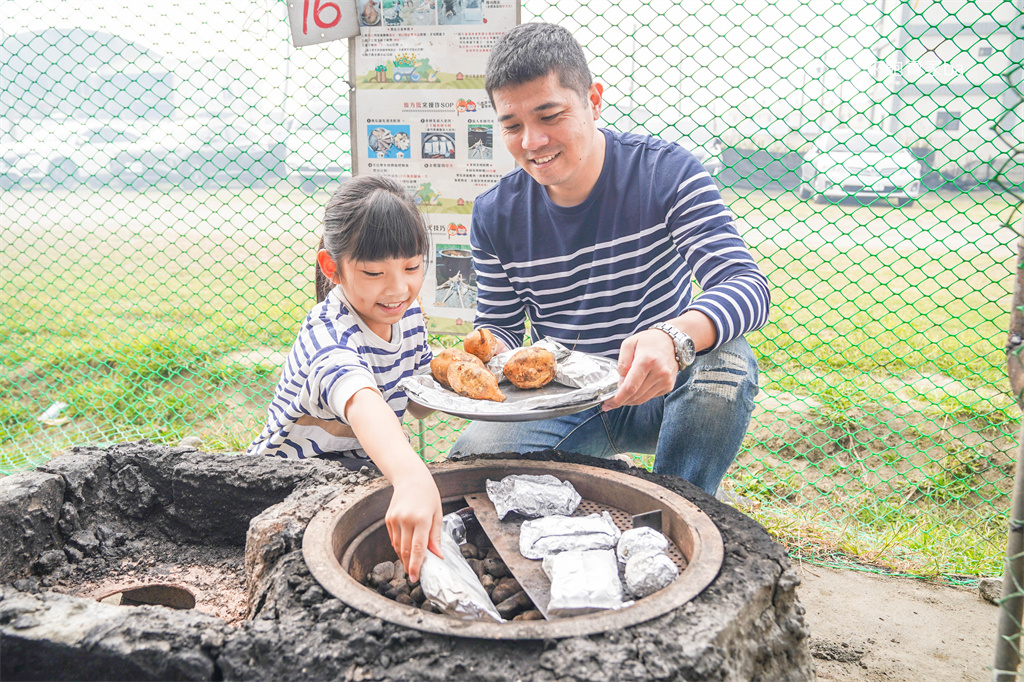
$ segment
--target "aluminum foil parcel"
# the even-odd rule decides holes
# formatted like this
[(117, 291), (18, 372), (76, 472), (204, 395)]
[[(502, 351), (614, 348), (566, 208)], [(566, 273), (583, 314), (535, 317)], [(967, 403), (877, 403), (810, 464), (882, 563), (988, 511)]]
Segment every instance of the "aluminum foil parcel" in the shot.
[(473, 619), (490, 618), (499, 622), (503, 621), (476, 574), (462, 554), (454, 538), (448, 532), (441, 532), (441, 547), (444, 559), (440, 558), (428, 551), (421, 569), (420, 583), (425, 596), (444, 613), (462, 618)]
[(640, 527), (624, 531), (618, 541), (617, 554), (619, 562), (625, 564), (631, 557), (645, 554), (652, 554), (663, 553), (668, 549), (669, 541), (661, 532), (648, 527)]
[(543, 569), (551, 583), (548, 613), (559, 617), (585, 614), (593, 611), (620, 608), (629, 604), (624, 603), (622, 587), (619, 576), (615, 554), (611, 549), (606, 550), (568, 551), (546, 557), (543, 562)]
[(521, 554), (528, 559), (542, 559), (548, 556), (566, 551), (609, 550), (615, 548), (621, 534), (607, 510), (600, 514), (595, 513), (584, 517), (571, 517), (560, 515), (549, 516), (525, 521), (521, 527), (519, 541)]
[(624, 572), (624, 580), (627, 590), (633, 597), (642, 598), (668, 586), (678, 577), (679, 573), (678, 569), (667, 554), (661, 553), (635, 555), (626, 562)]
[(498, 481), (486, 480), (487, 495), (495, 507), (499, 519), (504, 519), (508, 513), (513, 512), (532, 518), (558, 514), (567, 516), (573, 513), (582, 501), (581, 497), (569, 481), (562, 481), (551, 475), (512, 474)]

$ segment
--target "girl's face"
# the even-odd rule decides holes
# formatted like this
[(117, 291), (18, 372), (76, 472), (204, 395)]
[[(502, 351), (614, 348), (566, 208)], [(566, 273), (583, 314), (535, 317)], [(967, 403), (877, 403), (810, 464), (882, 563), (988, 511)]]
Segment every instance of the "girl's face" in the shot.
[(417, 256), (410, 258), (401, 258), (370, 262), (358, 262), (347, 259), (342, 260), (334, 281), (342, 286), (345, 296), (371, 330), (386, 341), (391, 341), (392, 325), (398, 322), (418, 297), (424, 278), (424, 257)]

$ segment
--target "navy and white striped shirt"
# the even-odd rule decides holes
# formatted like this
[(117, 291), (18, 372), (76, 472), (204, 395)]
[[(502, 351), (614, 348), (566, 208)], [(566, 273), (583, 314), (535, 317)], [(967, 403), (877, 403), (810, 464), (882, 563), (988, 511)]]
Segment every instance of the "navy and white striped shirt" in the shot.
[(408, 404), (407, 394), (396, 386), (401, 379), (428, 370), (432, 352), (428, 347), (424, 320), (419, 306), (413, 305), (392, 328), (392, 341), (386, 342), (368, 328), (345, 300), (341, 287), (337, 286), (308, 315), (296, 338), (269, 408), (268, 423), (247, 450), (247, 454), (303, 459), (333, 452), (344, 452), (353, 457), (369, 459), (356, 439), (332, 435), (319, 426), (297, 423), (301, 418), (308, 417), (347, 425), (343, 412), (351, 396), (361, 388), (375, 388), (400, 419)]
[[(549, 337), (578, 350), (616, 359), (623, 340), (656, 322), (669, 320), (692, 308), (707, 314), (719, 331), (715, 348), (766, 323), (770, 304), (768, 284), (738, 232), (713, 180), (693, 156), (677, 144), (647, 136), (603, 130), (607, 144), (602, 174), (587, 199), (575, 207), (562, 207), (552, 203), (545, 189), (519, 167), (474, 201), (471, 237), (479, 300), (475, 325), (490, 329), (510, 347), (521, 346), (528, 316), (533, 340)], [(698, 283), (703, 293), (694, 299), (691, 281)]]

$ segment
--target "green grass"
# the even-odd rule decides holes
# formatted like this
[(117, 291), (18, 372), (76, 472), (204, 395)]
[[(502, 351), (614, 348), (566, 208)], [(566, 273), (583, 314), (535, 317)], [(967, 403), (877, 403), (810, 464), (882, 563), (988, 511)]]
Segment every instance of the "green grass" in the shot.
[[(734, 489), (760, 506), (752, 514), (797, 552), (841, 552), (891, 568), (926, 575), (978, 575), (997, 572), (1001, 564), (999, 526), (1007, 505), (1005, 451), (1019, 422), (1019, 411), (1007, 390), (1004, 350), (1014, 261), (1013, 234), (1006, 234), (1006, 248), (922, 246), (905, 241), (884, 249), (875, 242), (895, 220), (940, 226), (951, 221), (980, 234), (996, 234), (1003, 199), (964, 197), (957, 206), (930, 195), (910, 209), (815, 207), (782, 193), (725, 194), (771, 284), (774, 308), (768, 325), (748, 337), (759, 356), (764, 392), (808, 401), (795, 423), (770, 413), (756, 418), (744, 453), (730, 475)], [(243, 450), (261, 427), (282, 359), (313, 300), (312, 255), (326, 193), (268, 190), (119, 193), (110, 190), (40, 193), (4, 192), (0, 202), (5, 221), (0, 238), (0, 474), (31, 466), (72, 445), (148, 438), (166, 444), (197, 434), (209, 450)], [(463, 422), (436, 417), (406, 424), (427, 460), (444, 458)], [(35, 418), (56, 400), (68, 403), (66, 424), (46, 427)], [(786, 220), (788, 233), (772, 234), (769, 227)]]

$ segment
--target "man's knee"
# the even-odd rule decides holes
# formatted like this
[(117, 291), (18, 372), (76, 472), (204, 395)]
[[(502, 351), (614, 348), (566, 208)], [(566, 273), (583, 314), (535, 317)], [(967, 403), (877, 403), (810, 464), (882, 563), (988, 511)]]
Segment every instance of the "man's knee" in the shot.
[(695, 397), (699, 396), (717, 402), (745, 407), (749, 413), (754, 407), (754, 400), (758, 391), (759, 372), (755, 357), (746, 340), (741, 337), (731, 341), (705, 357), (702, 362), (695, 366), (688, 388)]

